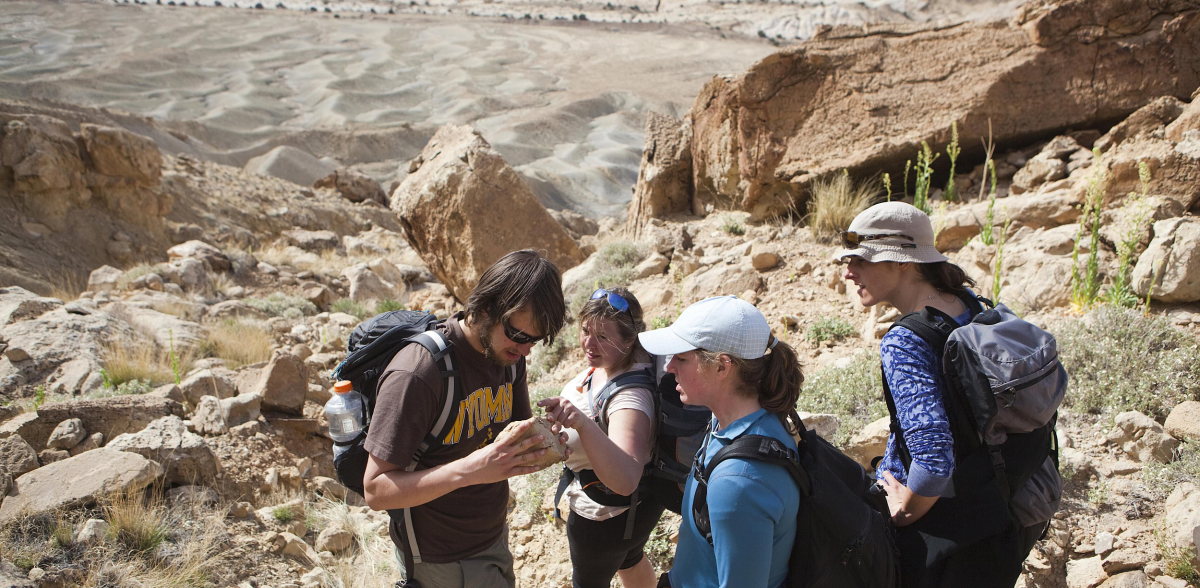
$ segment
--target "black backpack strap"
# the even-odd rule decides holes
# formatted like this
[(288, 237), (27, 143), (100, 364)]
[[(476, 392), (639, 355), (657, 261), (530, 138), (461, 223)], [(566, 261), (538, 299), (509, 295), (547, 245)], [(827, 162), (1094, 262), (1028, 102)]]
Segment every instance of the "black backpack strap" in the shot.
[[(717, 466), (729, 459), (755, 460), (778, 465), (784, 468), (796, 483), (803, 497), (812, 495), (812, 485), (807, 473), (800, 464), (798, 451), (789, 448), (781, 441), (773, 437), (757, 435), (743, 435), (732, 440), (730, 444), (718, 450), (707, 466), (702, 466), (705, 456), (703, 447), (693, 466), (693, 473), (697, 480), (695, 495), (692, 504), (693, 521), (700, 533), (711, 546), (713, 541), (707, 503), (708, 482)], [(798, 445), (799, 451), (804, 451), (803, 440)]]
[[(943, 357), (946, 344), (951, 333), (960, 326), (954, 318), (935, 308), (926, 306), (923, 310), (907, 313), (894, 322), (889, 331), (899, 326), (905, 327), (930, 345), (939, 361)], [(890, 416), (889, 428), (895, 439), (896, 452), (907, 472), (912, 460), (898, 416), (898, 411), (886, 375), (881, 365), (882, 380), (884, 391), (884, 397)], [(959, 298), (974, 316), (983, 310), (979, 301), (968, 297)], [(950, 414), (951, 410), (948, 405), (947, 410), (954, 433), (953, 420)]]
[[(451, 344), (441, 331), (431, 329), (407, 339), (421, 345), (430, 352), (438, 366), (442, 376), (446, 383), (446, 392), (444, 404), (438, 419), (419, 446), (410, 464), (404, 469), (407, 473), (415, 470), (421, 458), (432, 448), (440, 446), (446, 429), (450, 422), (450, 416), (458, 394), (458, 373), (455, 369)], [(413, 530), (411, 507), (388, 512), (397, 514), (403, 518), (409, 549), (409, 555), (414, 563), (421, 563), (422, 559)]]
[(607, 407), (609, 400), (619, 392), (631, 388), (644, 388), (653, 392), (658, 382), (649, 370), (628, 371), (620, 374), (606, 382), (599, 392), (593, 393), (589, 388), (589, 403), (595, 416), (594, 420), (606, 429), (608, 424)]

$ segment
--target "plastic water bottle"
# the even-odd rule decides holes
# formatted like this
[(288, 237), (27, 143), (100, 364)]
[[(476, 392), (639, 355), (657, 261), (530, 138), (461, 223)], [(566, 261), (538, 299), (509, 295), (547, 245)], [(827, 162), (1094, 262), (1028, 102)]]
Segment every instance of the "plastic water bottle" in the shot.
[[(334, 387), (334, 394), (325, 406), (325, 413), (329, 423), (330, 437), (336, 442), (348, 442), (354, 440), (361, 432), (363, 428), (363, 398), (360, 393), (354, 390), (350, 381), (343, 380), (336, 383)], [(348, 448), (348, 446), (342, 446), (334, 445), (335, 456)]]

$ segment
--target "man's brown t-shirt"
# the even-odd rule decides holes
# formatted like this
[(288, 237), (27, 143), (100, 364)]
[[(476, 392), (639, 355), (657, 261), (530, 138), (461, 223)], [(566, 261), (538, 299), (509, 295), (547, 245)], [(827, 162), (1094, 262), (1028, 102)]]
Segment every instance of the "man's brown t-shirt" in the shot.
[[(528, 394), (524, 358), (516, 366), (514, 382), (511, 369), (494, 364), (470, 345), (459, 324), (460, 313), (439, 327), (453, 346), (452, 357), (458, 375), (456, 384), (463, 398), (452, 410), (442, 445), (425, 453), (416, 469), (421, 470), (453, 462), (492, 442), (511, 421), (529, 419), (532, 415)], [(424, 347), (413, 344), (405, 347), (391, 361), (381, 379), (365, 447), (376, 458), (405, 468), (409, 465), (418, 447), (440, 416), (445, 400), (446, 388), (437, 365)], [(422, 561), (432, 563), (451, 563), (482, 552), (497, 541), (504, 530), (509, 490), (507, 482), (466, 486), (410, 510)], [(404, 538), (402, 517), (393, 517), (390, 528), (391, 539), (407, 553), (410, 549)]]

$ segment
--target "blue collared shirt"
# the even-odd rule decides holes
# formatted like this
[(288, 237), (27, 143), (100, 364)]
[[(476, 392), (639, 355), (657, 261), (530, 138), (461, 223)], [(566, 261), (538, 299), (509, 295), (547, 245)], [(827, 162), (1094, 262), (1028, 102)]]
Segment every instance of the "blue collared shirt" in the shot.
[[(692, 516), (692, 504), (697, 482), (694, 476), (689, 476), (685, 488), (682, 509), (683, 515), (673, 568), (670, 572), (671, 585), (676, 588), (777, 588), (783, 585), (788, 571), (788, 562), (796, 531), (799, 489), (784, 467), (755, 460), (729, 459), (717, 466), (709, 481), (707, 498), (713, 541), (711, 546), (697, 529)], [(795, 443), (778, 418), (764, 409), (760, 409), (711, 434), (705, 453), (705, 466), (718, 451), (742, 434), (770, 436), (780, 440), (789, 448), (795, 449)], [(719, 427), (714, 417), (713, 430)]]

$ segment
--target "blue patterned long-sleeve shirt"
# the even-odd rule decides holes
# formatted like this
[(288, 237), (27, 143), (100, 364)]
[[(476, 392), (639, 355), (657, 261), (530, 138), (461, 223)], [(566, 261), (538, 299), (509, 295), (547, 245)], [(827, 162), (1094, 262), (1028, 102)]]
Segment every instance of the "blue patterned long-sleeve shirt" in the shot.
[[(953, 496), (953, 489), (950, 483), (955, 465), (953, 440), (942, 396), (944, 388), (940, 359), (930, 345), (909, 329), (896, 326), (885, 335), (881, 344), (881, 356), (884, 374), (896, 405), (897, 413), (912, 460), (907, 472), (897, 452), (895, 434), (890, 436), (884, 456), (877, 469), (877, 477), (882, 480), (882, 472), (887, 471), (917, 494), (926, 497)], [(970, 313), (966, 312), (954, 318), (960, 324), (966, 324), (970, 319)]]

